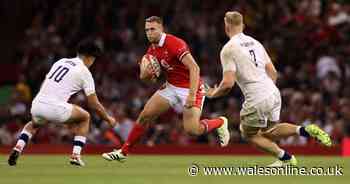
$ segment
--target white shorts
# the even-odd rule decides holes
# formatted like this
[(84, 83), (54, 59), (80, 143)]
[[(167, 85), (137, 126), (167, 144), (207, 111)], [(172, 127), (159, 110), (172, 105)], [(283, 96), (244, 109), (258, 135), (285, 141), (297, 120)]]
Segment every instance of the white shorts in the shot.
[(259, 127), (263, 128), (268, 126), (267, 121), (278, 122), (280, 118), (281, 104), (282, 103), (280, 93), (278, 92), (274, 92), (274, 93), (264, 100), (256, 105), (247, 108), (243, 107), (240, 113), (241, 124), (246, 125), (244, 126)]
[(43, 119), (48, 121), (62, 123), (67, 121), (71, 116), (73, 108), (73, 105), (66, 102), (57, 102), (53, 103), (53, 102), (33, 101), (32, 103), (31, 112), (32, 118), (35, 122), (40, 123)]
[[(169, 104), (176, 110), (182, 111), (183, 110), (183, 106), (185, 105), (187, 97), (189, 93), (189, 89), (187, 88), (183, 88), (177, 87), (171, 84), (167, 83), (162, 88), (157, 91), (158, 94), (167, 100), (168, 100)], [(205, 98), (204, 93), (204, 87), (202, 84), (198, 89), (197, 93), (196, 94), (196, 101), (194, 106), (199, 108), (202, 109), (204, 102)]]

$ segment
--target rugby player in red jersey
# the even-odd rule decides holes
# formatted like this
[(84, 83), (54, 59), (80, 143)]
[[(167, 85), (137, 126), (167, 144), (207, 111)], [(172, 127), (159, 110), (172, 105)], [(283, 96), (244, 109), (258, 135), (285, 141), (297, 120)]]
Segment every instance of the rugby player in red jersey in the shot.
[[(145, 131), (147, 124), (151, 123), (163, 113), (173, 106), (180, 105), (183, 107), (183, 125), (186, 132), (193, 135), (201, 135), (216, 130), (218, 134), (221, 146), (227, 146), (230, 137), (228, 129), (227, 118), (223, 117), (212, 119), (206, 119), (200, 120), (201, 113), (204, 100), (204, 86), (200, 78), (200, 69), (190, 52), (189, 48), (185, 41), (173, 35), (164, 33), (163, 23), (161, 17), (153, 16), (145, 19), (145, 30), (147, 38), (150, 43), (147, 53), (155, 57), (160, 64), (167, 80), (164, 86), (156, 92), (148, 101), (144, 107), (126, 141), (121, 149), (108, 153), (102, 155), (105, 159), (110, 161), (115, 160), (123, 162), (126, 158), (130, 149), (139, 139)], [(148, 70), (140, 64), (140, 79), (146, 79)]]

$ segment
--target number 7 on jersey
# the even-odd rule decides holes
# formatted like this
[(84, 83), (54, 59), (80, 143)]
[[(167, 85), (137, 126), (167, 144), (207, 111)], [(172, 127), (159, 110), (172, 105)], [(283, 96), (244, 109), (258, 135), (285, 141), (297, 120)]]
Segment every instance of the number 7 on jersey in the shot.
[(251, 60), (252, 60), (256, 67), (258, 67), (257, 61), (256, 60), (256, 56), (254, 50), (249, 50), (249, 52), (251, 56)]

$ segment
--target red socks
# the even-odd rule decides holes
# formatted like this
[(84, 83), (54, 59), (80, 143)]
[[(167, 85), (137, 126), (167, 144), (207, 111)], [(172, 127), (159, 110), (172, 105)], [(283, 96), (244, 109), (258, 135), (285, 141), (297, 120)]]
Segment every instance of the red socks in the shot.
[(218, 118), (214, 119), (204, 119), (200, 121), (200, 125), (201, 123), (205, 128), (205, 133), (208, 133), (217, 128), (221, 126), (224, 122), (221, 118)]
[[(136, 123), (130, 133), (126, 141), (123, 145), (121, 149), (122, 149), (122, 153), (126, 156), (129, 152), (130, 147), (131, 147), (136, 144), (145, 131), (146, 130), (145, 126), (138, 123)], [(224, 122), (221, 118), (218, 118), (214, 119), (204, 119), (200, 121), (200, 123), (203, 127), (204, 125), (204, 133), (208, 133), (217, 128), (221, 126)]]
[(145, 130), (145, 126), (138, 123), (136, 123), (131, 131), (128, 136), (128, 137), (126, 141), (123, 145), (121, 149), (122, 149), (122, 153), (125, 155), (127, 155), (129, 151), (129, 148), (136, 144), (139, 139), (143, 134)]

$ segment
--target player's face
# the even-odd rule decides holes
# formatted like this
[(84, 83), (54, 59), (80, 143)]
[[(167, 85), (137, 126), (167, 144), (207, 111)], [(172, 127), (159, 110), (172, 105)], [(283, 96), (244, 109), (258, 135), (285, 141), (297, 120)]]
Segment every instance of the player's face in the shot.
[(160, 40), (162, 32), (163, 32), (163, 26), (160, 24), (156, 22), (146, 22), (145, 25), (145, 30), (147, 38), (148, 39), (150, 43), (156, 43)]

